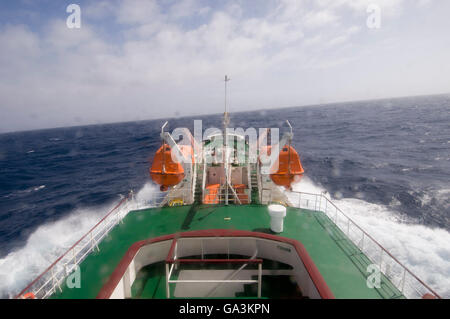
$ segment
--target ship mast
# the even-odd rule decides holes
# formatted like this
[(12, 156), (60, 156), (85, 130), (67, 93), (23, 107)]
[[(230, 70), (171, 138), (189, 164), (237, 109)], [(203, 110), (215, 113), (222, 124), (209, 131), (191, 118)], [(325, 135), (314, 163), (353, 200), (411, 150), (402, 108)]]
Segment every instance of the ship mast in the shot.
[(227, 129), (229, 122), (229, 117), (227, 111), (227, 82), (231, 80), (230, 79), (226, 74), (225, 77), (224, 81), (225, 87), (225, 109), (223, 122), (224, 146), (222, 154), (223, 154), (224, 173), (225, 175), (225, 205), (228, 205), (228, 187), (229, 183), (228, 178), (228, 159), (227, 152), (228, 146)]

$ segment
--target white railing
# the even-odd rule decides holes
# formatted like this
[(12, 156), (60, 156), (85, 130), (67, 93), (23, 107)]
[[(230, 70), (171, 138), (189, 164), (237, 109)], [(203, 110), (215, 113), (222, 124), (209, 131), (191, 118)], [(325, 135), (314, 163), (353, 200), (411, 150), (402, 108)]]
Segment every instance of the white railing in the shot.
[[(429, 287), (366, 232), (324, 195), (292, 191), (290, 201), (296, 207), (325, 213), (332, 222), (354, 243), (356, 247), (370, 259), (372, 263), (378, 266), (381, 271), (400, 292), (407, 298), (422, 298), (427, 295), (441, 298), (434, 290)], [(130, 202), (135, 203), (132, 191), (129, 196), (124, 198), (94, 226), (82, 237), (15, 297), (20, 298), (30, 292), (34, 298), (47, 298), (57, 291), (62, 291), (62, 283), (94, 249), (99, 249), (98, 244), (109, 232), (113, 227), (119, 223), (128, 212)], [(177, 194), (171, 192), (156, 194), (148, 201), (144, 205), (148, 207), (160, 206), (178, 200), (184, 196), (191, 198), (192, 194), (191, 189), (183, 189)]]
[[(166, 298), (168, 299), (171, 297), (170, 292), (170, 284), (189, 283), (202, 283), (209, 284), (216, 283), (220, 285), (223, 284), (233, 284), (237, 283), (242, 284), (246, 283), (248, 284), (257, 283), (257, 298), (261, 298), (262, 276), (262, 264), (263, 260), (259, 258), (256, 258), (257, 252), (251, 257), (246, 259), (230, 259), (228, 254), (228, 258), (224, 259), (205, 259), (204, 254), (204, 242), (213, 240), (215, 239), (190, 238), (190, 240), (200, 241), (201, 245), (201, 254), (200, 252), (201, 259), (180, 259), (178, 256), (178, 243), (183, 239), (174, 239), (166, 259), (165, 269), (166, 277)], [(171, 279), (173, 272), (177, 265), (185, 264), (183, 263), (192, 264), (239, 264), (242, 266), (233, 272), (225, 279)], [(236, 275), (250, 263), (258, 265), (258, 280), (250, 279), (233, 279)], [(211, 290), (207, 296), (213, 293), (218, 287), (218, 285)], [(198, 270), (201, 271), (202, 267)]]
[[(251, 188), (246, 188), (234, 189), (234, 192), (230, 190), (227, 195), (223, 185), (217, 192), (218, 193), (213, 194), (213, 198), (210, 199), (210, 203), (204, 203), (206, 196), (210, 195), (211, 191), (210, 189), (204, 189), (204, 196), (202, 200), (203, 204), (224, 204), (228, 196), (228, 202), (236, 204), (247, 204), (251, 203)], [(243, 193), (239, 192), (243, 189)]]
[(191, 181), (191, 183), (192, 187), (190, 191), (191, 191), (191, 195), (192, 201), (194, 201), (195, 193), (196, 184), (197, 180), (198, 169), (197, 168), (197, 164), (194, 163), (193, 166), (193, 175)]
[[(438, 294), (414, 274), (379, 243), (359, 226), (330, 200), (323, 194), (316, 194), (301, 192), (291, 191), (289, 198), (292, 204), (296, 207), (325, 213), (328, 217), (353, 243), (362, 253), (369, 258), (372, 264), (376, 265), (379, 269), (400, 292), (407, 298), (421, 298), (428, 297), (441, 298)], [(369, 271), (367, 275), (372, 274)]]
[[(16, 296), (16, 298), (21, 298), (26, 295), (28, 297), (42, 299), (48, 298), (57, 291), (62, 291), (62, 286), (66, 278), (77, 269), (78, 265), (94, 250), (99, 250), (98, 245), (114, 226), (121, 222), (124, 216), (128, 213), (130, 209), (140, 209), (168, 205), (182, 205), (188, 203), (193, 200), (193, 193), (192, 188), (184, 188), (182, 189), (173, 189), (167, 193), (158, 193), (154, 192), (147, 201), (137, 203), (134, 199), (133, 192), (123, 199), (110, 211), (93, 227), (63, 254), (58, 258), (43, 272)], [(134, 204), (130, 208), (130, 203)]]
[(202, 183), (202, 201), (204, 197), (205, 198), (206, 181), (207, 175), (207, 169), (206, 171), (207, 166), (205, 160), (202, 165), (203, 165)]
[(52, 264), (17, 295), (16, 298), (23, 298), (23, 297), (44, 299), (47, 298), (57, 291), (61, 292), (64, 281), (70, 274), (76, 270), (78, 266), (94, 249), (99, 250), (98, 244), (109, 232), (114, 226), (118, 224), (129, 211), (129, 205), (133, 200), (133, 194), (131, 191), (128, 196), (124, 198), (84, 235), (59, 257)]
[(261, 162), (257, 161), (256, 171), (257, 173), (257, 177), (258, 193), (258, 197), (260, 202), (262, 202), (262, 189), (263, 191), (262, 182), (262, 178), (260, 172), (260, 163)]

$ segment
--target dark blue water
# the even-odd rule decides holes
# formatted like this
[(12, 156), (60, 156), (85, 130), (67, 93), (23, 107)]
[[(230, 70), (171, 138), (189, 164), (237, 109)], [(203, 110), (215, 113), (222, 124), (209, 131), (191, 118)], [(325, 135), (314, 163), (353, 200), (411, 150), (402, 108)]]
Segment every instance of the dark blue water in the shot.
[[(285, 127), (284, 120), (289, 119), (294, 129), (294, 145), (301, 155), (307, 175), (316, 183), (321, 185), (335, 198), (358, 198), (371, 203), (395, 206), (396, 210), (409, 216), (416, 222), (430, 226), (450, 229), (450, 151), (450, 96), (433, 96), (376, 101), (348, 103), (231, 114), (230, 127)], [(125, 194), (131, 189), (138, 190), (149, 181), (148, 168), (150, 159), (160, 143), (159, 133), (163, 120), (57, 129), (5, 134), (0, 136), (0, 257), (25, 244), (28, 237), (39, 225), (57, 220), (79, 208), (88, 207), (92, 208), (117, 199), (119, 194)], [(171, 119), (169, 130), (179, 127), (193, 128), (193, 118)], [(221, 127), (221, 115), (194, 118), (203, 120), (203, 127)]]

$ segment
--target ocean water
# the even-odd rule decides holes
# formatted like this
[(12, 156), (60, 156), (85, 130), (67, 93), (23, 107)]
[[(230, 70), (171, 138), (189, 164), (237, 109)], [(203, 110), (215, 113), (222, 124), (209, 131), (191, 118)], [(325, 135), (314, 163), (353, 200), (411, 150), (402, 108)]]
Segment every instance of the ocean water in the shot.
[[(288, 118), (294, 129), (294, 145), (300, 154), (307, 175), (294, 189), (302, 191), (326, 192), (340, 207), (424, 280), (445, 297), (450, 297), (450, 95), (441, 95), (280, 109), (243, 113), (232, 113), (230, 127), (254, 128), (275, 127), (287, 128), (284, 121)], [(66, 128), (4, 134), (0, 136), (0, 297), (8, 297), (21, 289), (95, 223), (125, 194), (133, 189), (142, 200), (159, 189), (149, 179), (149, 160), (160, 145), (159, 132), (164, 119), (138, 122)], [(169, 130), (179, 127), (193, 128), (193, 119), (203, 119), (203, 128), (221, 127), (221, 115), (212, 115), (187, 118), (169, 119)]]

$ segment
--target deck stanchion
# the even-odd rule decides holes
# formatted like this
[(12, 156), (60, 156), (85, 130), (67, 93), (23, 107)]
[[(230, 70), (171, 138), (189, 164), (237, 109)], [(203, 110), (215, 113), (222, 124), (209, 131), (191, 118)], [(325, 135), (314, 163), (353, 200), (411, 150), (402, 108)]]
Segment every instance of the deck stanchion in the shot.
[[(53, 267), (51, 271), (51, 272), (52, 280), (52, 284), (54, 288), (58, 287), (58, 289), (59, 289), (61, 293), (62, 291), (62, 290), (60, 286), (59, 281), (55, 278), (54, 269)], [(56, 289), (53, 290), (56, 292)]]
[[(98, 244), (98, 243), (94, 238), (95, 246), (98, 252), (100, 251)], [(101, 237), (100, 240), (102, 239)]]
[(349, 236), (350, 221), (350, 219), (348, 219), (347, 226), (347, 236)]
[[(178, 257), (178, 241), (176, 241), (175, 244), (175, 248), (173, 258), (175, 261)], [(178, 270), (178, 265), (176, 262), (174, 265), (175, 270)]]
[(390, 264), (388, 263), (386, 263), (386, 267), (385, 274), (389, 279), (391, 279), (390, 270)]
[(203, 244), (203, 240), (201, 240), (201, 258), (204, 259), (204, 251)]
[(364, 238), (365, 234), (363, 231), (362, 233), (361, 247), (361, 251), (363, 251), (364, 245)]
[(404, 292), (404, 288), (406, 277), (406, 268), (403, 268), (403, 275), (401, 289), (402, 295)]
[(93, 250), (93, 246), (94, 246), (93, 242), (92, 231), (90, 234), (90, 238), (91, 250)]
[(169, 282), (169, 266), (167, 262), (165, 266), (166, 270), (166, 295), (167, 299), (170, 299), (170, 295)]
[(262, 263), (259, 263), (258, 266), (258, 296), (256, 297), (261, 298), (261, 290), (262, 286), (261, 288), (262, 282)]
[(380, 252), (380, 272), (382, 268), (382, 263), (383, 253), (383, 249), (384, 248), (380, 247), (381, 251)]

